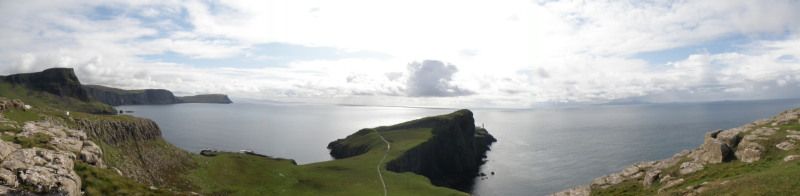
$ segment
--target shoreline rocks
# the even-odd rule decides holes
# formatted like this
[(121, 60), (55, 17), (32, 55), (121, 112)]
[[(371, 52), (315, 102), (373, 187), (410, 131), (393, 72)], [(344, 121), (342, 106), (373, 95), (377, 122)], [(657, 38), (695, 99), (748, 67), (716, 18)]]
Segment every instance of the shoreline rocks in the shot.
[[(656, 182), (664, 185), (657, 192), (662, 193), (679, 186), (685, 181), (683, 176), (701, 171), (709, 164), (720, 164), (733, 161), (740, 161), (746, 163), (756, 162), (762, 159), (767, 148), (761, 144), (781, 129), (769, 126), (780, 126), (797, 122), (800, 123), (800, 108), (783, 112), (773, 117), (759, 120), (740, 127), (724, 130), (716, 130), (705, 134), (704, 141), (697, 149), (687, 150), (676, 154), (672, 157), (664, 160), (639, 162), (624, 169), (619, 173), (606, 175), (593, 180), (591, 184), (576, 187), (552, 194), (557, 196), (574, 195), (590, 195), (593, 188), (605, 189), (625, 181), (636, 180), (642, 184), (644, 188), (651, 188)], [(796, 148), (800, 139), (800, 131), (792, 130), (786, 130), (787, 136), (774, 146), (781, 150), (790, 150)], [(681, 190), (682, 194), (697, 194), (708, 188), (711, 184), (705, 183), (700, 186), (694, 187), (687, 187), (687, 190)], [(800, 159), (800, 155), (788, 155), (780, 162), (783, 163)], [(677, 167), (677, 173), (663, 173), (665, 168)]]

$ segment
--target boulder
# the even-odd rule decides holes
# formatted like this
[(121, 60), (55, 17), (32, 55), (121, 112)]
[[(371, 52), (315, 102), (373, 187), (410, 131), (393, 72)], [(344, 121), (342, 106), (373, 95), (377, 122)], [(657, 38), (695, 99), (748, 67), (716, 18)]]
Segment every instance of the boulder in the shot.
[(792, 134), (800, 135), (800, 131), (792, 130), (786, 130), (787, 133)]
[(7, 156), (21, 147), (19, 144), (11, 143), (13, 142), (8, 142), (1, 140), (0, 141), (0, 160), (5, 159), (6, 155)]
[(644, 178), (642, 183), (645, 188), (649, 188), (655, 181), (659, 176), (661, 174), (661, 170), (656, 169), (652, 169), (654, 170), (647, 171)]
[(796, 147), (796, 141), (794, 140), (789, 140), (782, 142), (776, 145), (776, 147), (782, 150), (788, 150), (792, 149)]
[(550, 196), (589, 196), (591, 193), (591, 187), (588, 185), (584, 185), (582, 186), (578, 186), (559, 192), (551, 194)]
[(684, 182), (684, 179), (678, 179), (676, 180), (667, 182), (663, 187), (658, 190), (658, 193), (660, 193), (667, 189), (674, 187), (678, 185), (679, 185)]
[(748, 130), (746, 128), (738, 127), (740, 128), (736, 128), (725, 130), (719, 133), (716, 138), (717, 139), (722, 142), (726, 144), (729, 148), (733, 148), (736, 147), (739, 141), (739, 134)]
[(732, 151), (727, 144), (719, 140), (714, 138), (706, 137), (704, 142), (698, 150), (692, 152), (689, 156), (697, 162), (701, 164), (712, 163), (720, 163), (724, 161), (732, 160), (733, 155)]
[(691, 173), (704, 169), (704, 167), (702, 164), (695, 162), (685, 162), (680, 165), (680, 169), (679, 172), (683, 175)]
[[(81, 195), (80, 187), (81, 183), (79, 176), (73, 170), (73, 161), (76, 157), (73, 153), (57, 151), (35, 147), (34, 148), (22, 149), (15, 151), (7, 156), (5, 160), (0, 165), (0, 178), (4, 179), (4, 185), (18, 188), (23, 187), (31, 187), (33, 192), (39, 194), (66, 195)], [(5, 180), (13, 178), (13, 173), (4, 172), (4, 170), (13, 171), (17, 171), (17, 178), (19, 181), (17, 185), (11, 180)]]
[(782, 161), (782, 163), (792, 161), (797, 159), (800, 158), (800, 155), (788, 155), (790, 156), (786, 156)]
[(735, 155), (740, 161), (749, 163), (757, 161), (761, 158), (765, 150), (763, 146), (752, 140), (745, 140), (740, 143), (740, 145), (735, 153)]
[(606, 188), (612, 185), (618, 184), (624, 181), (626, 178), (621, 175), (622, 174), (616, 173), (599, 177), (592, 181), (592, 185), (597, 185), (601, 187), (602, 188)]
[(81, 159), (87, 163), (94, 165), (103, 167), (104, 165), (102, 158), (102, 150), (93, 142), (88, 140), (83, 142), (83, 147), (80, 151), (80, 155)]

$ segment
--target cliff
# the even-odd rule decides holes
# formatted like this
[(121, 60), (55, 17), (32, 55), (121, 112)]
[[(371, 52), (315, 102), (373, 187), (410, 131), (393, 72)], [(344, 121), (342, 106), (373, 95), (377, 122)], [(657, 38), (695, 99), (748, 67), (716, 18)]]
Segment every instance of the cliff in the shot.
[(800, 164), (797, 160), (800, 156), (800, 130), (800, 108), (783, 112), (773, 117), (756, 121), (737, 128), (713, 131), (705, 134), (703, 144), (698, 148), (677, 153), (672, 157), (664, 160), (639, 162), (624, 169), (619, 173), (606, 175), (593, 180), (591, 184), (575, 187), (552, 195), (728, 195), (732, 194), (751, 195), (794, 195), (800, 192), (796, 182), (796, 176), (800, 171)]
[(112, 107), (101, 103), (92, 101), (71, 68), (52, 68), (41, 72), (16, 74), (7, 76), (0, 76), (0, 96), (12, 99), (19, 99), (23, 100), (28, 104), (34, 107), (45, 107), (56, 108), (71, 111), (76, 111), (99, 114), (116, 114), (116, 110)]
[(44, 91), (58, 96), (75, 98), (82, 101), (87, 102), (90, 100), (88, 94), (82, 87), (80, 82), (74, 72), (73, 68), (51, 68), (41, 72), (16, 74), (7, 76), (3, 79), (7, 82), (18, 85), (21, 85), (29, 89), (40, 91)]
[(129, 90), (113, 88), (97, 85), (85, 85), (84, 89), (96, 100), (113, 106), (122, 105), (158, 104), (166, 104), (183, 103), (180, 99), (174, 96), (172, 92), (162, 89)]
[(228, 97), (227, 95), (221, 94), (203, 94), (201, 95), (187, 96), (179, 97), (180, 100), (185, 103), (222, 103), (226, 104), (233, 103)]
[(331, 151), (331, 155), (338, 159), (352, 157), (365, 153), (376, 146), (376, 142), (358, 142), (360, 137), (375, 131), (380, 134), (386, 134), (400, 130), (413, 130), (422, 128), (428, 130), (430, 135), (426, 140), (410, 148), (400, 155), (386, 163), (386, 170), (399, 173), (410, 172), (427, 177), (434, 185), (452, 188), (466, 192), (472, 185), (473, 180), (478, 174), (480, 166), (484, 163), (483, 159), (491, 144), (496, 141), (485, 129), (475, 127), (472, 111), (466, 110), (460, 110), (451, 114), (424, 118), (392, 126), (369, 129), (363, 129), (344, 139), (340, 139), (330, 143), (328, 147)]
[(177, 97), (170, 91), (163, 89), (126, 90), (98, 85), (84, 85), (83, 87), (91, 97), (100, 102), (114, 106), (123, 105), (136, 105), (159, 104), (193, 103), (232, 103), (228, 96), (223, 94), (209, 94), (181, 97)]
[(130, 116), (94, 116), (74, 115), (66, 119), (69, 124), (74, 124), (76, 128), (85, 131), (90, 138), (96, 138), (105, 153), (103, 157), (111, 167), (116, 168), (122, 174), (140, 183), (158, 186), (165, 186), (190, 187), (185, 180), (180, 179), (179, 174), (195, 166), (191, 159), (191, 154), (168, 143), (161, 136), (161, 130), (154, 121)]

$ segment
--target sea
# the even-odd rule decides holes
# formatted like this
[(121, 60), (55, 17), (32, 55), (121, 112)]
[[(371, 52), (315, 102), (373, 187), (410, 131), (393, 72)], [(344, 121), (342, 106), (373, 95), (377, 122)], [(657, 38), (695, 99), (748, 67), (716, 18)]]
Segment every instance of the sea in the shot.
[[(702, 144), (704, 134), (714, 130), (738, 127), (756, 120), (773, 116), (783, 111), (800, 107), (800, 99), (786, 100), (732, 101), (697, 103), (586, 106), (531, 109), (472, 109), (477, 126), (483, 126), (499, 140), (492, 145), (481, 171), (489, 175), (476, 178), (472, 193), (476, 195), (546, 195), (579, 185), (589, 184), (595, 178), (620, 171), (626, 166), (642, 161), (666, 159), (682, 151), (696, 148)], [(140, 105), (118, 106), (118, 110), (132, 111), (129, 115), (152, 119), (158, 123), (166, 140), (183, 149), (197, 153), (204, 148), (226, 151), (252, 150), (257, 153), (296, 160), (298, 164), (304, 164), (332, 160), (326, 147), (329, 142), (345, 137), (361, 129), (395, 124), (428, 116), (450, 113), (458, 109), (366, 106), (254, 102), (226, 104), (204, 104)]]

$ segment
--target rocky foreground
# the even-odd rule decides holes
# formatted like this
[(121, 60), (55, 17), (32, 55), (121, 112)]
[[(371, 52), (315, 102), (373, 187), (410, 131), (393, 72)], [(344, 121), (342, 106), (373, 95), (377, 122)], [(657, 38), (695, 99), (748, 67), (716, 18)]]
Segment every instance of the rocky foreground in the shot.
[[(93, 142), (89, 140), (85, 132), (68, 128), (48, 121), (27, 122), (21, 127), (15, 127), (21, 129), (20, 133), (9, 132), (3, 133), (4, 140), (0, 140), (0, 191), (0, 195), (39, 194), (70, 195), (81, 195), (81, 180), (74, 170), (73, 166), (76, 160), (81, 160), (97, 167), (105, 167), (102, 157), (102, 150)], [(15, 109), (24, 110), (25, 108), (21, 101), (0, 101), (2, 106), (0, 109)], [(24, 146), (13, 142), (3, 141), (7, 138), (14, 141), (38, 140), (36, 142), (47, 143), (47, 146)], [(0, 122), (7, 126), (16, 126), (11, 121), (0, 114)], [(20, 142), (24, 144), (30, 143)]]
[[(799, 128), (800, 109), (793, 109), (770, 118), (759, 120), (741, 127), (725, 130), (716, 130), (706, 134), (704, 142), (699, 148), (678, 153), (672, 157), (664, 160), (639, 162), (624, 169), (618, 173), (603, 176), (593, 180), (591, 184), (576, 187), (552, 194), (558, 196), (589, 195), (615, 189), (622, 189), (629, 194), (646, 193), (677, 195), (698, 195), (713, 194), (721, 187), (740, 179), (749, 173), (736, 173), (738, 168), (757, 168), (753, 171), (766, 170), (761, 167), (776, 167), (773, 165), (785, 165), (800, 158), (797, 148), (800, 138), (800, 131), (791, 129)], [(722, 164), (743, 164), (733, 169), (729, 169), (720, 171), (704, 172), (707, 167), (715, 167)], [(768, 160), (762, 160), (768, 155), (778, 156), (773, 164)], [(748, 182), (741, 184), (758, 186)], [(713, 176), (723, 176), (714, 180)], [(724, 175), (729, 171), (732, 175)], [(695, 183), (687, 183), (690, 179)]]

